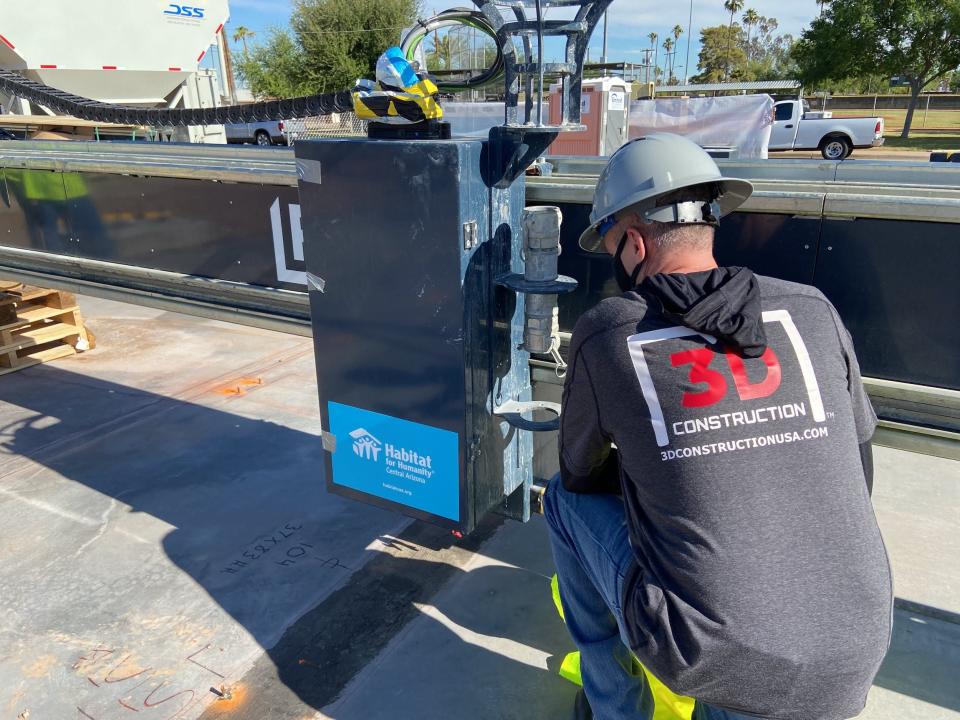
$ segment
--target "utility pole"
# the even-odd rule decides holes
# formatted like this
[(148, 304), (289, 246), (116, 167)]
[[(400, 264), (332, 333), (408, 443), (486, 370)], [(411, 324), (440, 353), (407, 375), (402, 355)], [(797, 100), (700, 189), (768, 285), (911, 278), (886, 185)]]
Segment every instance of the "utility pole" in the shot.
[(652, 70), (651, 55), (654, 51), (651, 49), (643, 49), (644, 57), (643, 64), (645, 72), (645, 82), (650, 82), (651, 78)]
[[(605, 10), (603, 21), (603, 42), (601, 64), (606, 65), (608, 61), (607, 53), (608, 51), (608, 12)], [(608, 74), (605, 67), (602, 75), (606, 76)]]
[(684, 85), (688, 84), (688, 69), (690, 65), (690, 53), (692, 30), (693, 0), (690, 0), (689, 18), (688, 22), (686, 58), (684, 69)]
[(223, 62), (221, 63), (222, 73), (226, 92), (231, 104), (236, 104), (236, 91), (234, 74), (232, 56), (229, 46), (225, 28), (221, 28), (220, 34), (218, 32), (218, 44), (221, 51), (221, 57)]

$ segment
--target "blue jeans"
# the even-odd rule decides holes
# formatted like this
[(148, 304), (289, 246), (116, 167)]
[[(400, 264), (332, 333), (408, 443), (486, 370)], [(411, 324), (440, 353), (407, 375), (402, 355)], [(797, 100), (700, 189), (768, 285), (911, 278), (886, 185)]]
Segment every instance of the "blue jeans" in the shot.
[[(549, 483), (544, 502), (544, 513), (550, 529), (551, 541), (567, 628), (581, 655), (581, 674), (584, 690), (596, 720), (651, 720), (654, 710), (653, 697), (642, 671), (637, 668), (626, 640), (621, 602), (625, 575), (632, 561), (633, 552), (630, 546), (623, 501), (617, 496), (577, 494), (565, 491), (558, 476)], [(697, 702), (693, 720), (757, 720), (752, 717), (737, 714)]]

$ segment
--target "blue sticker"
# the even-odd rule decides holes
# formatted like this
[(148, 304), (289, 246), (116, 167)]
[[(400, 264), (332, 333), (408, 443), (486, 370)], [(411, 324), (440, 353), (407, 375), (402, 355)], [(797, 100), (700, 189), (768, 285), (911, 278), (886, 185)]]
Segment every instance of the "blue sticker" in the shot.
[(328, 406), (331, 432), (338, 438), (337, 451), (332, 455), (333, 483), (459, 522), (459, 441), (456, 433), (329, 401)]

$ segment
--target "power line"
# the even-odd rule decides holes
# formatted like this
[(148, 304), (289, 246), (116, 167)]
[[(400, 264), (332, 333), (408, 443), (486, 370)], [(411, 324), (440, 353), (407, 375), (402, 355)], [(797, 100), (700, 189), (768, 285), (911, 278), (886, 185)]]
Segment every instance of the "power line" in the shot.
[(346, 34), (365, 33), (386, 31), (393, 30), (403, 30), (408, 28), (410, 26), (396, 26), (392, 27), (388, 27), (361, 29), (333, 30), (307, 30), (301, 31), (297, 34)]

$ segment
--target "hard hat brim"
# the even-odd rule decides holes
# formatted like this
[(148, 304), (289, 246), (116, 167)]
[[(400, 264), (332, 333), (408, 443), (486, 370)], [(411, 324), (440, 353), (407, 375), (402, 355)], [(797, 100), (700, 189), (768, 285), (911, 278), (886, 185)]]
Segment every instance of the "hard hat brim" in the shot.
[[(753, 191), (753, 186), (749, 181), (733, 178), (722, 177), (714, 181), (722, 186), (722, 193), (719, 200), (721, 217), (725, 216), (733, 212), (743, 204), (751, 195)], [(606, 254), (602, 239), (597, 231), (599, 222), (590, 226), (580, 235), (579, 242), (581, 249), (589, 253)]]
[(722, 187), (722, 194), (719, 200), (721, 212), (721, 217), (730, 214), (743, 205), (752, 194), (754, 189), (752, 183), (745, 180), (734, 178), (721, 178), (720, 183)]
[(590, 226), (580, 235), (579, 242), (580, 247), (585, 251), (591, 253), (606, 253), (605, 248), (603, 246), (602, 240), (595, 226)]

